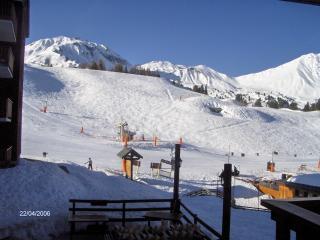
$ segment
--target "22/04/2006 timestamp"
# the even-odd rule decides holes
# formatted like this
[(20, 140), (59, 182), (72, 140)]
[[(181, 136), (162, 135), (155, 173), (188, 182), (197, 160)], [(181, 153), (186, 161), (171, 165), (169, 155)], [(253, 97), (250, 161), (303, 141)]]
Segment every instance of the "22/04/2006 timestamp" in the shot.
[(22, 210), (24, 211), (19, 211), (19, 216), (22, 217), (49, 217), (50, 215), (50, 211), (46, 211), (32, 210)]

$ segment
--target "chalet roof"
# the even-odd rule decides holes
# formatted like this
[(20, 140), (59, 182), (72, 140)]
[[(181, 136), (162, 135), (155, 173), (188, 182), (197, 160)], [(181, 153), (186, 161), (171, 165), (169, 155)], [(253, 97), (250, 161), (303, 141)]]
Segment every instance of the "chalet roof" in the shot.
[(119, 158), (129, 160), (133, 159), (135, 160), (143, 158), (143, 156), (138, 153), (138, 152), (131, 148), (124, 147), (117, 155)]
[(294, 187), (292, 188), (303, 190), (315, 192), (320, 193), (320, 187), (316, 186), (309, 185), (295, 182), (285, 182), (285, 186), (286, 185), (290, 187)]

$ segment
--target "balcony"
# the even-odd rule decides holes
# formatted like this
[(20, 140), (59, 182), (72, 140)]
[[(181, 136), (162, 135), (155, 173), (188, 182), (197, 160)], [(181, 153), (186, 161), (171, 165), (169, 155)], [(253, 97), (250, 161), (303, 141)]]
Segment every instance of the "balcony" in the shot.
[(320, 233), (320, 198), (295, 198), (297, 199), (283, 200), (262, 200), (261, 204), (271, 210), (271, 217), (276, 223), (276, 240), (291, 240), (291, 231), (295, 232), (295, 239), (298, 240), (313, 240), (319, 239)]
[(16, 22), (17, 22), (15, 9), (13, 1), (9, 0), (1, 0), (0, 3), (0, 41), (5, 42), (15, 43), (16, 41), (16, 31), (17, 27), (16, 26)]
[(4, 167), (8, 167), (11, 164), (12, 160), (12, 146), (8, 147), (1, 147), (0, 150), (0, 168)]
[(7, 46), (0, 46), (0, 78), (13, 78), (14, 56), (13, 55), (13, 53), (11, 47)]
[(3, 101), (0, 101), (0, 122), (11, 122), (12, 116), (12, 110), (13, 102), (8, 98)]

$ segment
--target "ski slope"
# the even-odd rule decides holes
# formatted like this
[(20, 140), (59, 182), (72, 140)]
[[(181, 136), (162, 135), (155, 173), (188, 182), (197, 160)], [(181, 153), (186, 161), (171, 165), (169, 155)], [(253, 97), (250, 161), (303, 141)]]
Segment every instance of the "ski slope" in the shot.
[[(49, 67), (42, 67), (31, 65), (25, 67), (24, 113), (23, 130), (24, 136), (29, 137), (36, 134), (59, 137), (64, 136), (74, 138), (74, 141), (83, 136), (79, 135), (80, 128), (84, 127), (86, 135), (102, 140), (114, 140), (117, 136), (117, 126), (122, 121), (127, 121), (131, 130), (144, 135), (150, 139), (155, 136), (166, 142), (176, 142), (181, 136), (184, 142), (192, 146), (209, 148), (217, 152), (227, 153), (229, 146), (236, 156), (241, 154), (254, 155), (258, 152), (269, 156), (275, 149), (284, 157), (291, 157), (296, 153), (301, 158), (318, 158), (318, 147), (320, 143), (320, 132), (318, 127), (320, 123), (319, 112), (304, 112), (285, 110), (277, 110), (266, 108), (243, 107), (235, 104), (231, 101), (223, 101), (177, 87), (162, 78), (141, 76), (121, 73), (80, 69)], [(48, 105), (48, 115), (38, 111), (44, 106), (46, 101)], [(214, 113), (209, 109), (220, 106), (223, 110), (220, 114)], [(29, 147), (26, 141), (25, 147)]]

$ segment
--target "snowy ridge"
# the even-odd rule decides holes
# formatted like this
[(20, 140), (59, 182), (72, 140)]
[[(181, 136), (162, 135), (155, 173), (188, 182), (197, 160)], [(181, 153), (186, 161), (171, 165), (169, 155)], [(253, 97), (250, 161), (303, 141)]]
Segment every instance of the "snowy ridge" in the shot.
[(102, 61), (107, 69), (113, 68), (115, 64), (120, 64), (128, 66), (130, 65), (127, 60), (126, 60), (110, 49), (104, 45), (88, 41), (84, 41), (76, 38), (71, 38), (63, 36), (58, 37), (41, 39), (32, 43), (26, 46), (25, 53), (25, 62), (31, 64), (37, 64), (43, 66), (75, 67), (79, 67), (80, 64), (90, 64), (93, 62), (97, 62)]
[(217, 89), (221, 91), (235, 91), (238, 85), (238, 83), (232, 78), (222, 73), (220, 73), (208, 67), (203, 65), (193, 66), (188, 67), (183, 65), (176, 65), (170, 62), (166, 61), (154, 61), (140, 65), (141, 68), (159, 72), (162, 77), (175, 81), (176, 81), (186, 87), (192, 88), (195, 85), (206, 85), (210, 88)]
[(241, 76), (236, 78), (243, 88), (252, 88), (257, 90), (262, 89), (282, 93), (289, 96), (299, 98), (302, 100), (314, 101), (320, 97), (320, 54), (309, 53), (289, 62), (274, 68), (257, 73)]

